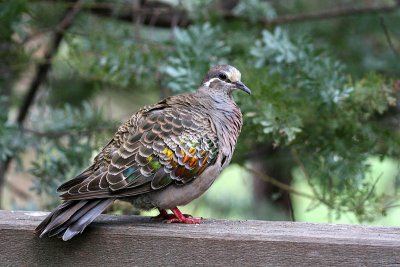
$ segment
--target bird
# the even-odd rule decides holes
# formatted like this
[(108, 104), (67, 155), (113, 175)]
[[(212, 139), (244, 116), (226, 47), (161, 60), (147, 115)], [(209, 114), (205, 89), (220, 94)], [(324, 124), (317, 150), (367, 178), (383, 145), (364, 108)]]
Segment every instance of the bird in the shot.
[(230, 162), (243, 124), (241, 111), (231, 94), (238, 89), (251, 95), (250, 89), (241, 81), (241, 72), (231, 65), (223, 64), (210, 68), (196, 92), (167, 97), (157, 103), (141, 108), (119, 127), (113, 137), (94, 159), (92, 165), (74, 178), (61, 185), (57, 190), (63, 202), (50, 213), (34, 230), (39, 237), (59, 237), (66, 241), (81, 233), (89, 224), (117, 199), (130, 202), (135, 208), (142, 210), (158, 209), (160, 214), (153, 218), (169, 223), (201, 224), (201, 218), (195, 218), (180, 211), (178, 206), (184, 206), (204, 193)]

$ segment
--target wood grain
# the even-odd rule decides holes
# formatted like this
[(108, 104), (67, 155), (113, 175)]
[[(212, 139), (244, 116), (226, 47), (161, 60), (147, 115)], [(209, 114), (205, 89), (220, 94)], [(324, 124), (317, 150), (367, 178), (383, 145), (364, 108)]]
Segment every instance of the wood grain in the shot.
[(166, 266), (191, 266), (195, 265), (216, 266), (400, 266), (400, 227), (383, 227), (356, 225), (339, 225), (290, 222), (242, 221), (232, 221), (205, 219), (201, 225), (164, 224), (150, 221), (149, 217), (131, 216), (118, 216), (102, 215), (79, 236), (68, 242), (55, 238), (40, 239), (34, 235), (33, 230), (47, 213), (15, 211), (0, 211), (0, 266)]

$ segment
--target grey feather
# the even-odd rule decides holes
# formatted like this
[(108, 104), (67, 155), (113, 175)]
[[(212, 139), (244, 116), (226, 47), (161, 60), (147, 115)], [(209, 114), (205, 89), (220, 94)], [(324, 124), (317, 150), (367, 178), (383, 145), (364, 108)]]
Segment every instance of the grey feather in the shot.
[(104, 199), (106, 200), (102, 200), (98, 203), (75, 222), (67, 228), (65, 232), (62, 236), (62, 239), (65, 241), (69, 240), (73, 237), (79, 233), (83, 232), (84, 229), (99, 215), (113, 202), (113, 199)]

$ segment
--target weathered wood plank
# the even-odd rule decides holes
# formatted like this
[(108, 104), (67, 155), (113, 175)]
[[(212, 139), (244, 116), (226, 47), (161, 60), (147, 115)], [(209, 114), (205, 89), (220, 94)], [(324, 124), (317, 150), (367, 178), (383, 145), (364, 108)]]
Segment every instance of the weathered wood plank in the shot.
[(147, 217), (101, 215), (82, 235), (67, 242), (55, 238), (39, 239), (33, 234), (33, 230), (44, 217), (44, 213), (0, 211), (0, 266), (154, 266), (163, 265), (190, 266), (194, 265), (221, 266), (365, 266), (400, 266), (400, 227), (380, 227), (353, 225), (340, 225), (282, 222), (206, 220), (200, 225), (165, 224), (151, 221)]

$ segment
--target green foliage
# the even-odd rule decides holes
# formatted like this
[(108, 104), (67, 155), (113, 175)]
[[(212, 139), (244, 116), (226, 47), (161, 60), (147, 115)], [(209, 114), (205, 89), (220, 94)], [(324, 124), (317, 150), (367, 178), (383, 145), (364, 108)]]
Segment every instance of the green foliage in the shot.
[[(255, 67), (260, 67), (266, 64), (271, 64), (272, 67), (280, 67), (279, 64), (289, 64), (293, 62), (298, 58), (302, 57), (302, 53), (299, 52), (294, 44), (290, 41), (287, 33), (280, 28), (276, 28), (274, 32), (272, 33), (268, 31), (262, 31), (262, 40), (257, 40), (254, 47), (250, 51), (251, 55), (256, 59)], [(276, 65), (271, 63), (276, 63)]]
[(207, 17), (209, 12), (212, 11), (212, 5), (214, 1), (212, 0), (192, 0), (190, 1), (180, 1), (179, 3), (179, 7), (183, 8), (183, 9), (188, 11), (190, 18), (199, 21)]
[[(105, 22), (100, 29), (96, 28), (90, 32), (90, 38), (73, 35), (67, 37), (68, 49), (63, 57), (67, 58), (73, 68), (78, 71), (81, 76), (87, 79), (96, 81), (100, 85), (105, 83), (116, 88), (128, 88), (146, 82), (153, 71), (150, 53), (144, 53), (151, 48), (142, 45), (132, 38), (132, 32), (130, 27), (121, 27), (113, 22)], [(92, 25), (98, 21), (97, 20), (86, 18), (80, 23)], [(104, 34), (104, 29), (111, 34)], [(81, 58), (85, 58), (84, 62)]]
[(193, 26), (186, 30), (175, 30), (175, 42), (174, 44), (175, 50), (166, 60), (166, 65), (161, 67), (161, 72), (166, 75), (165, 82), (167, 87), (176, 93), (195, 90), (199, 85), (204, 75), (210, 67), (224, 60), (224, 57), (229, 53), (230, 49), (219, 37), (222, 33), (220, 29), (211, 26), (209, 23)]
[(9, 122), (8, 121), (8, 116), (6, 109), (4, 108), (8, 106), (8, 99), (4, 96), (0, 96), (0, 160), (4, 161), (7, 157), (11, 157), (15, 156), (19, 153), (24, 150), (25, 141), (23, 138), (17, 126)]
[(257, 105), (257, 111), (261, 116), (253, 117), (253, 122), (260, 125), (263, 133), (272, 134), (277, 145), (283, 141), (290, 143), (296, 138), (296, 134), (301, 133), (305, 120), (310, 120), (310, 115), (318, 111), (319, 115), (324, 112), (329, 114), (335, 111), (350, 94), (354, 89), (347, 81), (342, 64), (330, 58), (327, 54), (313, 46), (308, 40), (301, 38), (291, 41), (287, 33), (276, 27), (274, 32), (263, 31), (261, 40), (257, 40), (255, 45), (250, 52), (254, 59), (254, 66), (258, 69), (257, 74), (265, 77), (260, 84), (255, 85), (256, 90), (255, 94), (260, 94), (260, 99), (270, 99), (266, 105), (262, 102)]
[(0, 21), (2, 21), (2, 29), (0, 32), (0, 40), (5, 41), (11, 41), (12, 35), (15, 33), (21, 33), (21, 27), (20, 27), (22, 20), (22, 15), (27, 12), (26, 1), (20, 0), (14, 1), (4, 1), (0, 2)]
[(395, 49), (399, 50), (397, 43), (398, 38), (396, 38), (400, 32), (396, 26), (400, 21), (399, 11), (383, 15), (357, 16), (344, 18), (339, 20), (329, 21), (322, 23), (311, 23), (298, 27), (301, 25), (289, 25), (291, 32), (301, 32), (313, 37), (315, 43), (324, 44), (339, 59), (346, 62), (348, 68), (347, 72), (357, 78), (361, 77), (367, 72), (373, 71), (384, 74), (395, 79), (399, 75), (400, 69), (398, 62), (399, 58), (390, 47), (385, 35), (381, 20), (383, 21), (386, 26), (391, 38), (395, 45)]
[[(278, 28), (273, 33), (264, 31), (261, 40), (257, 41), (251, 52), (255, 59), (251, 62), (258, 70), (252, 73), (263, 78), (251, 87), (257, 100), (255, 104), (250, 101), (243, 103), (249, 118), (246, 122), (254, 124), (250, 128), (258, 133), (256, 138), (260, 143), (273, 138), (275, 145), (286, 146), (293, 152), (287, 157), (293, 157), (296, 163), (303, 168), (304, 173), (313, 189), (318, 201), (337, 211), (353, 211), (360, 221), (372, 219), (371, 210), (377, 212), (385, 197), (373, 193), (374, 182), (364, 180), (370, 168), (366, 162), (368, 158), (378, 154), (390, 156), (398, 156), (383, 150), (379, 143), (382, 138), (388, 138), (375, 122), (370, 121), (375, 114), (381, 114), (395, 103), (391, 89), (384, 78), (376, 74), (369, 74), (362, 80), (353, 82), (345, 76), (343, 64), (331, 59), (323, 50), (317, 49), (304, 38), (290, 40), (288, 33)], [(393, 135), (390, 139), (400, 150), (397, 137)], [(268, 98), (268, 104), (263, 102)]]
[(32, 166), (29, 171), (35, 178), (32, 189), (39, 195), (47, 200), (45, 206), (46, 209), (54, 208), (60, 202), (58, 198), (55, 194), (57, 188), (67, 180), (72, 178), (90, 163), (91, 153), (93, 146), (89, 143), (80, 143), (69, 140), (64, 143), (47, 142), (49, 143), (40, 143), (40, 147), (37, 152), (36, 160), (32, 162)]
[(274, 8), (272, 7), (271, 3), (267, 1), (254, 0), (251, 0), (247, 1), (240, 1), (233, 11), (235, 15), (241, 16), (249, 18), (252, 23), (256, 22), (261, 19), (271, 19), (275, 17), (276, 17), (276, 12)]
[(103, 134), (104, 131), (108, 131), (115, 128), (115, 126), (104, 120), (102, 112), (95, 109), (85, 102), (82, 107), (74, 107), (67, 105), (60, 109), (50, 107), (42, 114), (33, 116), (32, 121), (33, 128), (27, 131), (31, 138), (37, 139), (37, 143), (32, 146), (36, 148), (36, 157), (29, 171), (35, 178), (33, 188), (38, 194), (51, 199), (45, 208), (50, 208), (59, 202), (58, 198), (55, 194), (56, 188), (64, 182), (72, 178), (86, 167), (87, 167), (92, 159), (92, 153), (103, 145), (106, 141)]
[(24, 14), (28, 12), (26, 1), (20, 0), (14, 1), (0, 1), (0, 20), (1, 24), (0, 37), (0, 46), (1, 44), (0, 53), (0, 91), (1, 95), (9, 97), (12, 82), (17, 77), (19, 72), (23, 69), (23, 63), (27, 58), (22, 46), (16, 40), (24, 39), (27, 35), (25, 27)]

